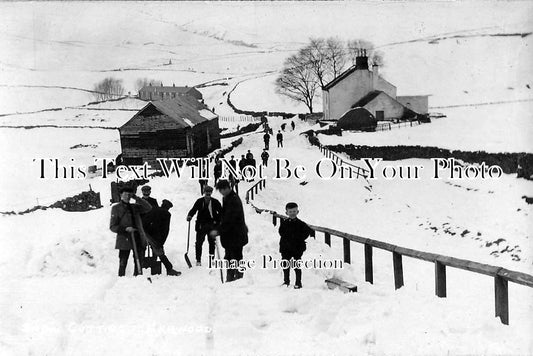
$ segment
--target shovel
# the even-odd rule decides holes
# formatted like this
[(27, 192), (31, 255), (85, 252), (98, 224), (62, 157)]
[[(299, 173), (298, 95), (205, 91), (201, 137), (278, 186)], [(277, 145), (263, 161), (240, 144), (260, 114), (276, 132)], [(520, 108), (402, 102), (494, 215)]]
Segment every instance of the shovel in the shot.
[(186, 262), (189, 268), (192, 268), (192, 264), (188, 256), (189, 247), (190, 233), (190, 220), (188, 223), (188, 228), (187, 245), (187, 251), (184, 256)]

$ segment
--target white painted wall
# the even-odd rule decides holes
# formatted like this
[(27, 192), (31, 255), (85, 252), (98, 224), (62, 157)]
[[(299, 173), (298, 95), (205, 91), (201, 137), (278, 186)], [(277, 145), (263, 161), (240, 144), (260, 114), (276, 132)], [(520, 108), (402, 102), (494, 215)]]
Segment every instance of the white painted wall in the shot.
[(401, 104), (391, 97), (385, 94), (386, 93), (381, 93), (373, 100), (369, 103), (363, 107), (369, 111), (377, 118), (376, 111), (384, 111), (384, 119), (389, 120), (399, 118), (401, 118), (404, 112), (404, 108)]
[(366, 95), (374, 90), (379, 90), (384, 92), (393, 98), (396, 98), (396, 87), (380, 77), (378, 79), (374, 85), (373, 71), (365, 70), (356, 70), (327, 91), (323, 91), (323, 106), (324, 118), (327, 120), (337, 120), (357, 102)]

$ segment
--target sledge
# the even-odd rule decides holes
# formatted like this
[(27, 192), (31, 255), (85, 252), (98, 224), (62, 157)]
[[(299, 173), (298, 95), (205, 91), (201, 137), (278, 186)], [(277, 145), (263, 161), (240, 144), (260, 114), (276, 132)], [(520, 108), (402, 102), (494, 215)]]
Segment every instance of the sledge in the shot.
[(339, 279), (337, 278), (329, 278), (331, 279), (326, 279), (325, 281), (329, 289), (332, 289), (337, 288), (342, 291), (346, 293), (349, 292), (357, 292), (357, 286)]

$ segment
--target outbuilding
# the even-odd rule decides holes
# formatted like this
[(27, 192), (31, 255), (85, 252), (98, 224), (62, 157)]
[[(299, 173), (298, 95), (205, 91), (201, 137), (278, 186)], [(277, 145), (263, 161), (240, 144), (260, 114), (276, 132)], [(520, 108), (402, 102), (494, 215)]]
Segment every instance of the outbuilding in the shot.
[(214, 150), (220, 148), (220, 132), (218, 124), (218, 116), (211, 111), (202, 103), (189, 96), (182, 96), (167, 100), (150, 102), (119, 128), (123, 163), (137, 165), (146, 162), (151, 166), (156, 166), (157, 158), (203, 157)]

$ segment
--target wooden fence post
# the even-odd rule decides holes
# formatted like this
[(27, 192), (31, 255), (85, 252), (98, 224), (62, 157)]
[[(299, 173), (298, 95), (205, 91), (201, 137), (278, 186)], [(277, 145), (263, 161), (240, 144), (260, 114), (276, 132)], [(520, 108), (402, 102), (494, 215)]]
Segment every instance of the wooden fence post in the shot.
[(343, 244), (344, 258), (344, 262), (347, 263), (351, 263), (350, 246), (350, 240), (343, 238)]
[(365, 244), (365, 249), (364, 247), (365, 255), (365, 281), (369, 282), (369, 283), (373, 284), (373, 253), (372, 246), (368, 244)]
[(446, 289), (446, 266), (440, 262), (439, 261), (435, 261), (435, 292), (437, 296), (441, 298), (445, 298), (447, 296)]
[(253, 200), (254, 198), (254, 192), (252, 188), (250, 191), (251, 195), (250, 193), (251, 197), (250, 195), (250, 200)]
[(393, 253), (393, 263), (394, 275), (395, 289), (399, 289), (400, 288), (404, 285), (403, 274), (402, 255), (398, 253), (394, 252)]
[(500, 276), (496, 275), (494, 278), (495, 292), (495, 316), (500, 318), (501, 322), (505, 325), (509, 325), (509, 317), (508, 294), (508, 281), (504, 278)]
[(276, 215), (274, 214), (272, 214), (272, 222), (275, 227), (277, 223)]
[(331, 247), (331, 238), (330, 233), (325, 232), (324, 234), (325, 242), (325, 243)]

